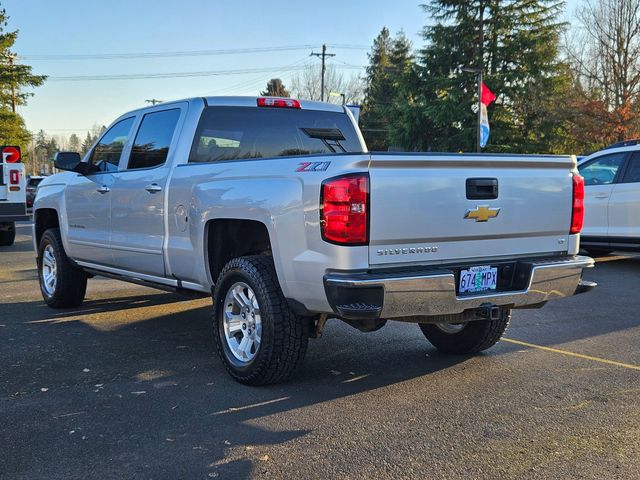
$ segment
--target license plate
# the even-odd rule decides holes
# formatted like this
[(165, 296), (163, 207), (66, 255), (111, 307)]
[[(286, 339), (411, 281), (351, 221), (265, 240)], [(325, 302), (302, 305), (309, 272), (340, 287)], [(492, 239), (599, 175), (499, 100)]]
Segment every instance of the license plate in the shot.
[(460, 270), (459, 293), (474, 293), (492, 290), (495, 290), (497, 285), (497, 274), (498, 268), (489, 266), (475, 266), (461, 271)]

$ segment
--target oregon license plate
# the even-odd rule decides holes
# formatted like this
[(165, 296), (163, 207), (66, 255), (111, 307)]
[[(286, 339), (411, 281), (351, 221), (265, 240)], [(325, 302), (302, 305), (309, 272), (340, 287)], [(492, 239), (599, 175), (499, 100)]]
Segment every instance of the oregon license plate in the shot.
[(472, 293), (495, 290), (497, 285), (497, 274), (498, 268), (489, 266), (475, 266), (460, 271), (459, 293)]

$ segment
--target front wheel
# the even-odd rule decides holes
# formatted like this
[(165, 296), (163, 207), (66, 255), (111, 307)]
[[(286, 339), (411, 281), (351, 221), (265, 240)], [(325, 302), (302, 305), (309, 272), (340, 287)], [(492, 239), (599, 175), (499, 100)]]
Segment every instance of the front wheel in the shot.
[(0, 223), (0, 246), (10, 246), (14, 244), (16, 234), (15, 225), (14, 221), (9, 223)]
[(279, 285), (272, 259), (268, 256), (256, 255), (233, 259), (226, 265), (218, 277), (213, 296), (213, 311), (214, 331), (218, 353), (231, 376), (241, 383), (251, 385), (271, 384), (283, 381), (291, 377), (302, 363), (307, 349), (309, 334), (308, 322), (296, 315), (290, 310)]
[(419, 327), (428, 341), (443, 353), (462, 354), (472, 354), (488, 349), (498, 342), (508, 327), (511, 317), (511, 309), (501, 309), (500, 317), (496, 320), (478, 320), (465, 323), (436, 323), (432, 324), (420, 323)]
[(83, 302), (87, 286), (87, 274), (71, 263), (65, 252), (59, 228), (51, 228), (44, 232), (39, 244), (37, 263), (40, 287), (43, 298), (49, 307), (62, 308), (79, 306)]

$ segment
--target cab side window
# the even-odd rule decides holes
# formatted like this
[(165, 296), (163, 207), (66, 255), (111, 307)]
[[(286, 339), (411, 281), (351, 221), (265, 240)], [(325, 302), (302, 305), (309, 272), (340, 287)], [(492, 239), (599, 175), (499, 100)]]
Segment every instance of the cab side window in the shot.
[(626, 171), (622, 180), (622, 183), (633, 183), (640, 182), (640, 152), (636, 152), (630, 159)]
[(122, 151), (128, 139), (135, 117), (131, 117), (122, 120), (111, 127), (103, 136), (93, 150), (89, 161), (95, 168), (95, 170), (102, 172), (113, 172), (117, 171)]
[(585, 185), (603, 185), (612, 184), (616, 178), (617, 174), (625, 159), (625, 153), (613, 153), (615, 154), (605, 155), (584, 164), (579, 167), (579, 173), (584, 177)]
[(145, 114), (137, 133), (128, 163), (128, 170), (135, 169), (150, 168), (164, 164), (167, 158), (170, 146), (177, 123), (180, 116), (180, 109), (172, 109)]

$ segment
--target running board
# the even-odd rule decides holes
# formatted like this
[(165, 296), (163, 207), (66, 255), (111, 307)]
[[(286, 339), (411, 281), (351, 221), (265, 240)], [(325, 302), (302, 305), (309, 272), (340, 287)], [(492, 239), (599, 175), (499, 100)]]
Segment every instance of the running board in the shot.
[(83, 270), (89, 274), (99, 276), (105, 277), (126, 282), (160, 290), (171, 293), (175, 293), (194, 298), (204, 298), (209, 296), (207, 294), (179, 287), (180, 286), (173, 286), (133, 277), (127, 276), (86, 267), (82, 267)]

